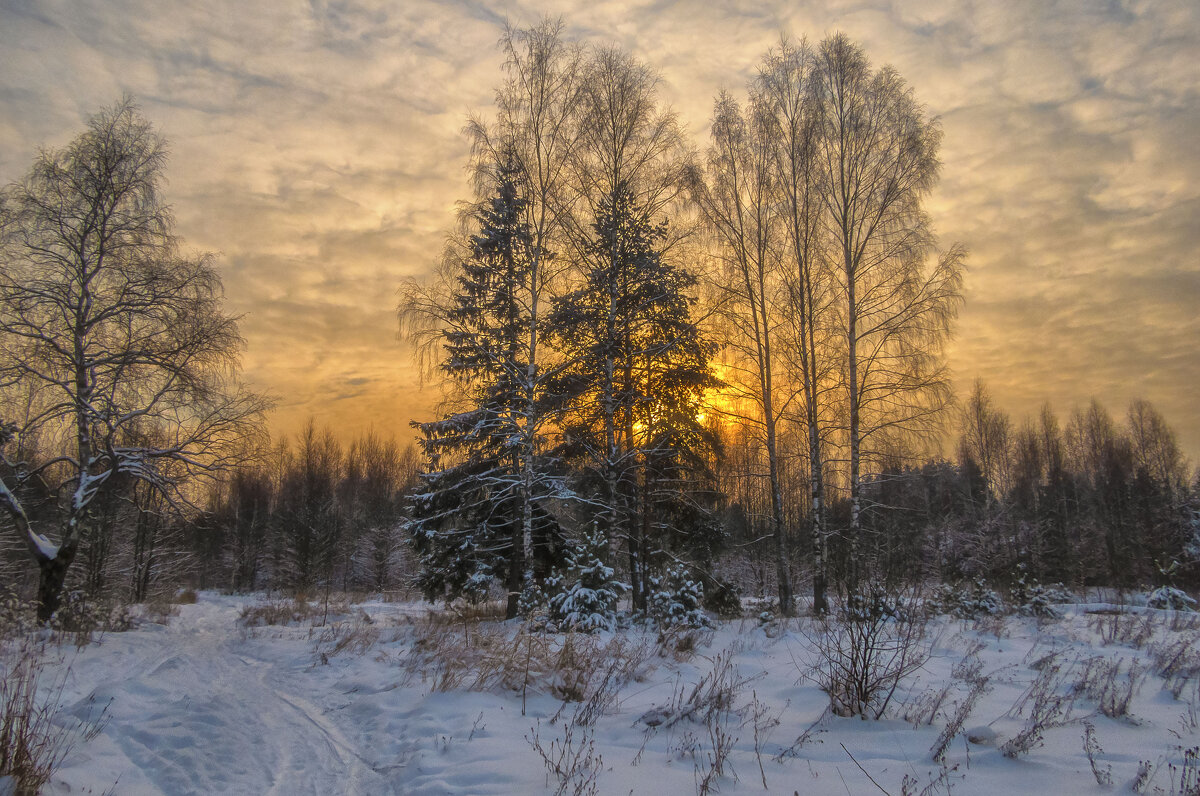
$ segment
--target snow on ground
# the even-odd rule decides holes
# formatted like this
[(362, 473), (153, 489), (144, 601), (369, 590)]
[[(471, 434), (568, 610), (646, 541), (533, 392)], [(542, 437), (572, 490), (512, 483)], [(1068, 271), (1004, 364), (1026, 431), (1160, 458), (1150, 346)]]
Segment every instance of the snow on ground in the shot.
[[(1195, 676), (1181, 684), (1177, 699), (1156, 671), (1172, 641), (1183, 657), (1195, 656), (1200, 624), (1169, 612), (1091, 613), (1105, 606), (1068, 606), (1058, 621), (1013, 617), (976, 622), (943, 618), (930, 623), (933, 657), (898, 689), (884, 720), (833, 717), (824, 710), (829, 702), (812, 677), (814, 626), (810, 619), (761, 627), (753, 620), (722, 623), (692, 652), (660, 646), (653, 631), (631, 630), (573, 641), (564, 653), (562, 637), (518, 636), (518, 623), (431, 621), (421, 605), (372, 602), (357, 604), (319, 628), (322, 618), (248, 629), (237, 622), (243, 607), (264, 599), (204, 593), (164, 625), (148, 623), (65, 655), (64, 711), (83, 718), (108, 702), (107, 722), (98, 737), (76, 745), (48, 789), (53, 794), (511, 794), (518, 793), (685, 794), (694, 792), (840, 794), (948, 792), (979, 794), (1128, 792), (1144, 760), (1150, 765), (1141, 792), (1179, 793), (1200, 766), (1186, 751), (1200, 745), (1200, 703)], [(931, 747), (982, 676), (988, 683), (961, 726), (984, 744), (955, 733), (941, 766), (931, 759)], [(1048, 724), (1030, 750), (1009, 759), (1002, 751), (1040, 709)], [(1113, 785), (1101, 786), (1083, 749), (1088, 724), (1094, 728), (1096, 770)], [(565, 770), (579, 764), (563, 788), (533, 744)], [(1118, 706), (1132, 664), (1135, 687), (1125, 716)], [(720, 748), (729, 749), (719, 775), (712, 772)], [(1107, 686), (1102, 675), (1114, 661), (1121, 664)], [(608, 672), (610, 688), (588, 702)], [(590, 725), (583, 710), (590, 705), (600, 713)], [(562, 695), (585, 696), (584, 702), (562, 702)]]

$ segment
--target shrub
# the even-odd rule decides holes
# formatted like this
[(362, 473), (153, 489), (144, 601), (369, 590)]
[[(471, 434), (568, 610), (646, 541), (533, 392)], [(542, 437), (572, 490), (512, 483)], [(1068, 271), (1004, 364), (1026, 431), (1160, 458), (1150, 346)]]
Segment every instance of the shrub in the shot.
[(817, 654), (812, 663), (818, 684), (829, 697), (832, 712), (840, 716), (882, 717), (901, 681), (922, 667), (931, 656), (931, 646), (926, 640), (926, 621), (922, 613), (911, 610), (911, 601), (886, 593), (881, 587), (873, 586), (849, 600), (841, 612), (816, 624), (808, 639)]
[(1197, 601), (1185, 592), (1176, 588), (1164, 586), (1154, 590), (1147, 595), (1147, 605), (1152, 608), (1161, 609), (1168, 609), (1180, 611), (1197, 611)]
[(31, 602), (22, 600), (14, 595), (9, 595), (0, 602), (0, 639), (22, 636), (37, 627), (36, 614), (36, 605)]
[(1021, 572), (1012, 590), (1011, 597), (1012, 605), (1023, 615), (1045, 618), (1054, 618), (1060, 616), (1054, 605), (1074, 602), (1074, 595), (1061, 584), (1043, 585), (1035, 580), (1031, 583), (1027, 583), (1025, 574)]
[(651, 592), (647, 602), (649, 615), (659, 626), (664, 628), (683, 627), (697, 629), (711, 627), (711, 622), (703, 610), (704, 596), (704, 585), (698, 578), (694, 578), (684, 565), (677, 563), (660, 576), (655, 576), (650, 579)]
[(981, 617), (1002, 615), (1005, 611), (1004, 601), (996, 592), (986, 587), (982, 579), (976, 579), (968, 589), (961, 585), (939, 584), (925, 602), (927, 612), (931, 614), (945, 614), (965, 619), (977, 619)]

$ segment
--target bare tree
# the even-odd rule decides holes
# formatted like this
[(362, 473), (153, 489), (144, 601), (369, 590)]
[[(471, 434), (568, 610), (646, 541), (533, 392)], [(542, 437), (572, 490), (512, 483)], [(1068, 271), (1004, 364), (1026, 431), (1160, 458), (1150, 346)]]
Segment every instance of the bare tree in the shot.
[[(1012, 454), (1012, 427), (1008, 415), (996, 408), (982, 380), (977, 378), (970, 396), (961, 411), (959, 453), (961, 462), (971, 461), (978, 467), (988, 488), (984, 499), (985, 507), (990, 507), (994, 500), (1006, 496), (1011, 485), (1010, 473)], [(1036, 437), (1031, 431), (1026, 437), (1036, 443)]]
[(841, 274), (845, 351), (846, 432), (850, 510), (851, 585), (855, 580), (863, 525), (860, 492), (863, 450), (879, 449), (886, 437), (924, 431), (948, 399), (949, 390), (940, 352), (960, 300), (962, 250), (955, 248), (935, 258), (932, 269), (926, 265), (936, 243), (920, 203), (936, 183), (939, 167), (937, 152), (941, 134), (937, 121), (928, 118), (901, 77), (890, 66), (873, 71), (862, 49), (840, 34), (822, 41), (817, 58), (816, 96), (819, 107), (817, 154), (827, 230)]
[(731, 97), (722, 91), (715, 103), (705, 182), (697, 181), (694, 193), (717, 244), (718, 259), (722, 264), (713, 283), (718, 294), (717, 311), (725, 318), (723, 343), (747, 369), (752, 385), (743, 391), (755, 408), (755, 415), (738, 417), (761, 433), (767, 456), (767, 477), (770, 493), (770, 531), (775, 541), (777, 582), (781, 614), (791, 616), (795, 610), (789, 571), (790, 553), (789, 536), (784, 520), (783, 494), (780, 475), (778, 425), (794, 393), (778, 383), (778, 337), (788, 315), (788, 293), (781, 254), (785, 220), (777, 210), (776, 189), (774, 122), (763, 102), (753, 102), (746, 114)]
[(1180, 495), (1184, 492), (1188, 478), (1188, 466), (1178, 446), (1175, 434), (1159, 411), (1147, 400), (1137, 398), (1129, 407), (1127, 418), (1135, 465), (1173, 494)]
[(835, 276), (822, 228), (821, 173), (817, 164), (819, 105), (816, 101), (815, 57), (805, 41), (794, 43), (786, 39), (762, 61), (755, 84), (754, 103), (771, 140), (774, 172), (774, 191), (786, 242), (782, 255), (788, 275), (788, 306), (785, 315), (789, 328), (789, 353), (800, 373), (799, 388), (803, 397), (801, 417), (807, 440), (811, 533), (810, 540), (813, 559), (813, 611), (821, 615), (827, 611), (826, 578), (825, 431), (829, 424), (827, 415), (832, 371), (837, 361)]
[[(221, 284), (210, 257), (181, 254), (171, 216), (159, 193), (166, 156), (165, 143), (128, 98), (90, 118), (87, 130), (64, 149), (42, 151), (26, 178), (4, 190), (0, 232), (0, 388), (36, 396), (36, 409), (18, 418), (5, 435), (62, 441), (59, 452), (42, 462), (7, 461), (0, 498), (40, 572), (39, 617), (47, 620), (57, 607), (67, 572), (94, 523), (91, 508), (122, 481), (145, 482), (174, 503), (186, 500), (185, 486), (198, 476), (209, 475), (236, 462), (265, 404), (261, 398), (239, 387), (236, 378), (241, 341), (235, 319), (223, 312)], [(39, 479), (64, 498), (56, 540), (36, 529), (17, 497), (17, 485)]]

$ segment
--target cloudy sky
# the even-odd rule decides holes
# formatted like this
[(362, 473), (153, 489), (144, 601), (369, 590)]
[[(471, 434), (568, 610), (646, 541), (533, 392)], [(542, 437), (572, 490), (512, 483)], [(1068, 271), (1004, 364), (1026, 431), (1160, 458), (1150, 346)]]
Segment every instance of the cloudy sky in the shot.
[(703, 144), (713, 96), (722, 86), (739, 92), (781, 31), (815, 40), (839, 30), (863, 44), (873, 62), (893, 64), (944, 124), (943, 181), (929, 204), (944, 245), (958, 240), (971, 251), (966, 297), (950, 359), (961, 389), (982, 376), (1001, 405), (1019, 418), (1049, 399), (1060, 415), (1095, 396), (1117, 415), (1138, 395), (1154, 402), (1177, 429), (1189, 458), (1200, 461), (1200, 9), (1196, 0), (1114, 1), (991, 0), (971, 3), (858, 0), (707, 2), (510, 2), (458, 1), (328, 2), (0, 0), (0, 184), (20, 178), (40, 145), (60, 146), (81, 130), (88, 114), (130, 92), (171, 143), (168, 192), (181, 234), (193, 248), (219, 252), (230, 306), (244, 317), (246, 376), (278, 398), (272, 427), (286, 434), (310, 416), (351, 433), (369, 427), (405, 435), (409, 418), (424, 416), (432, 399), (396, 338), (395, 293), (401, 278), (429, 270), (453, 221), (454, 202), (467, 195), (466, 146), (460, 132), (468, 112), (487, 112), (501, 71), (496, 43), (505, 20), (528, 25), (544, 14), (565, 15), (571, 37), (622, 45), (661, 70), (665, 97)]

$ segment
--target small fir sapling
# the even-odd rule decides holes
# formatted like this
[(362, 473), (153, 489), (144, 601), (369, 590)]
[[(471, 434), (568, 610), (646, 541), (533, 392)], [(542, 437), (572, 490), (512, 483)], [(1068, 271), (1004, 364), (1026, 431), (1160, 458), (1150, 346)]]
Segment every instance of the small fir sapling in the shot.
[(711, 626), (711, 621), (704, 611), (704, 587), (699, 578), (693, 577), (684, 564), (673, 564), (663, 575), (651, 577), (648, 607), (649, 616), (661, 627), (707, 628)]
[(548, 582), (556, 592), (549, 599), (550, 618), (559, 628), (587, 632), (612, 629), (616, 626), (618, 601), (628, 586), (616, 580), (614, 569), (605, 562), (607, 543), (598, 529), (594, 528), (566, 554), (566, 570), (551, 577)]
[(982, 579), (976, 578), (969, 588), (960, 585), (940, 584), (935, 588), (931, 596), (926, 600), (927, 612), (931, 614), (946, 614), (964, 619), (976, 619), (983, 616), (998, 616), (1005, 612), (1005, 603), (996, 592), (985, 585)]
[(1147, 605), (1152, 608), (1161, 609), (1168, 609), (1182, 611), (1197, 611), (1197, 601), (1185, 592), (1179, 589), (1168, 586), (1162, 586), (1150, 592), (1147, 596)]

